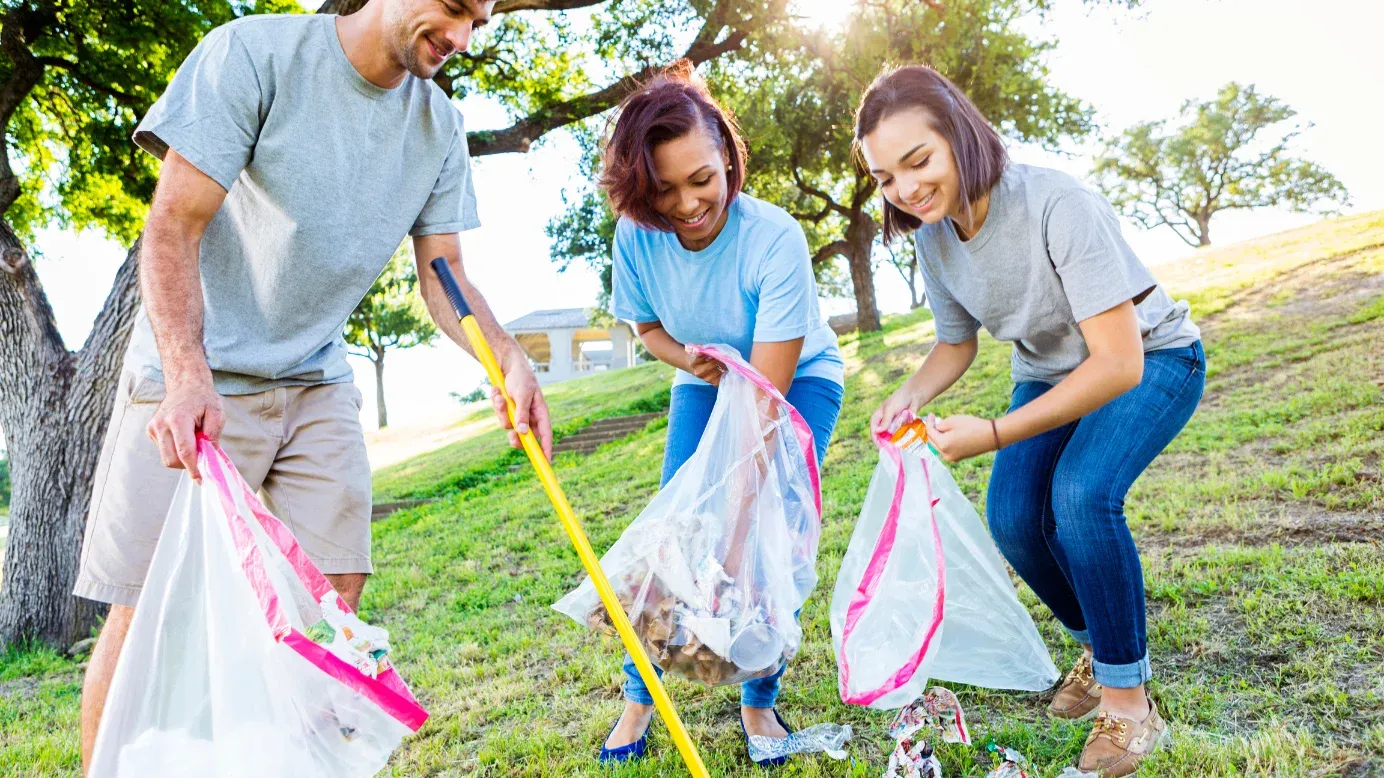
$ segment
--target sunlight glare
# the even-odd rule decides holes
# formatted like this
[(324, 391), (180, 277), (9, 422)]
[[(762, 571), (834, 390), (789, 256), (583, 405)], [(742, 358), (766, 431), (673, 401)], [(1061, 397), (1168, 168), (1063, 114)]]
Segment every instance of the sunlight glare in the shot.
[(852, 12), (853, 0), (793, 0), (791, 11), (800, 18), (806, 26), (815, 28), (840, 26)]

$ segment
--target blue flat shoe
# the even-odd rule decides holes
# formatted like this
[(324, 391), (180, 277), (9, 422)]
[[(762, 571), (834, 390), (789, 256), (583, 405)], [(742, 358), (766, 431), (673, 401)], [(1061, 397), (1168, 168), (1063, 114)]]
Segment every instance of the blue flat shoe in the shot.
[[(609, 732), (598, 755), (598, 761), (603, 764), (610, 763), (619, 763), (640, 760), (646, 755), (648, 735), (652, 725), (652, 717), (649, 724), (642, 735), (632, 743), (614, 748), (606, 748), (604, 743), (609, 740)], [(619, 722), (619, 718), (610, 730), (612, 732)]]
[[(787, 763), (789, 757), (785, 756), (775, 757), (762, 760), (756, 760), (750, 755), (751, 761), (758, 766), (765, 767), (779, 767)], [(773, 712), (778, 723), (790, 736), (793, 732), (792, 729), (784, 720), (774, 707)], [(749, 755), (749, 736), (744, 724), (743, 715), (740, 720), (741, 729), (746, 741), (747, 755)]]

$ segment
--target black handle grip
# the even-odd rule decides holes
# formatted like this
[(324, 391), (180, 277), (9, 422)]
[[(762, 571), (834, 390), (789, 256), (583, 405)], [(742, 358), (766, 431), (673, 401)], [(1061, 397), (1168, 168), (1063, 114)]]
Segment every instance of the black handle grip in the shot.
[(445, 293), (460, 319), (473, 314), (464, 297), (445, 257), (438, 257), (431, 260), (430, 265), (441, 283)]

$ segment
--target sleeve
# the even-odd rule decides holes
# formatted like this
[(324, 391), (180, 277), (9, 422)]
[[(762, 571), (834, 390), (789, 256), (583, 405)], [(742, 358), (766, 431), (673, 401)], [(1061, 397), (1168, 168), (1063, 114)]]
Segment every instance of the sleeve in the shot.
[(806, 336), (820, 324), (820, 317), (815, 279), (813, 275), (807, 241), (801, 229), (796, 224), (779, 233), (762, 256), (760, 264), (758, 304), (752, 341), (757, 342), (783, 342)]
[(1155, 287), (1157, 282), (1122, 237), (1118, 218), (1104, 198), (1084, 189), (1075, 189), (1059, 197), (1049, 208), (1045, 221), (1045, 238), (1049, 257), (1059, 277), (1076, 321), (1080, 322), (1142, 295)]
[(184, 61), (164, 93), (149, 110), (135, 130), (133, 138), (136, 144), (161, 160), (171, 148), (228, 191), (252, 157), (261, 126), (262, 87), (251, 56), (232, 28), (222, 26), (210, 32)]
[(450, 146), (437, 180), (423, 208), (410, 231), (411, 236), (457, 233), (481, 227), (477, 211), (469, 149), (464, 127), (458, 117), (458, 128)]
[(975, 338), (982, 324), (964, 308), (951, 294), (932, 269), (921, 241), (914, 240), (919, 260), (919, 269), (924, 285), (923, 298), (933, 316), (936, 335), (939, 342), (950, 344), (960, 344)]
[(639, 323), (656, 321), (660, 319), (651, 308), (634, 260), (636, 252), (632, 233), (634, 229), (630, 223), (622, 219), (617, 225), (613, 242), (612, 261), (612, 312), (617, 318)]

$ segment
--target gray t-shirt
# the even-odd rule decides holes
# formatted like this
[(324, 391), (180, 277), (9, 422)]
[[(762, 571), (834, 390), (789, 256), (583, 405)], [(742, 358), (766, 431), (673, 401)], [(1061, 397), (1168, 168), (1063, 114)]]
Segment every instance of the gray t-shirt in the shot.
[[(204, 307), (204, 347), (218, 392), (229, 395), (255, 393), (286, 385), (310, 385), (351, 381), (342, 327), (406, 235), (454, 233), (478, 227), (467, 142), (460, 113), (437, 85), (410, 75), (394, 89), (382, 89), (364, 79), (345, 56), (332, 14), (246, 17), (212, 30), (186, 59), (165, 92), (135, 129), (134, 142), (161, 159), (170, 147), (229, 192), (199, 244)], [(162, 381), (159, 356), (148, 318), (141, 309), (126, 357), (126, 368)]]
[(980, 230), (967, 242), (959, 238), (950, 219), (923, 226), (914, 233), (920, 267), (939, 342), (956, 344), (972, 339), (982, 325), (998, 340), (1014, 343), (1011, 364), (1014, 381), (1058, 382), (1090, 356), (1078, 323), (1128, 300), (1139, 300), (1135, 306), (1145, 352), (1188, 345), (1201, 338), (1185, 301), (1174, 302), (1122, 238), (1117, 216), (1106, 200), (1072, 177), (1055, 170), (1016, 164), (1008, 167), (991, 193), (988, 215)]

